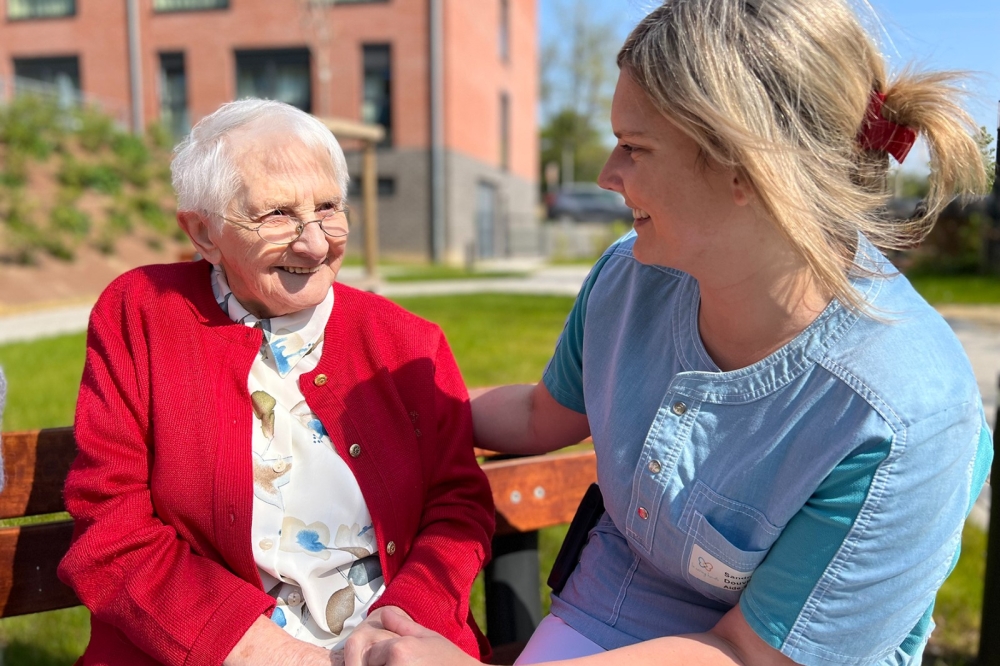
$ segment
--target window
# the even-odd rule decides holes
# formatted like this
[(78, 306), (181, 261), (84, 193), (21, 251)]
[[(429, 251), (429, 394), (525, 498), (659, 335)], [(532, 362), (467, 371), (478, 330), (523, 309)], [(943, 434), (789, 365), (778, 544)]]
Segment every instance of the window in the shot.
[(74, 55), (65, 57), (33, 58), (14, 58), (15, 88), (18, 92), (30, 91), (55, 94), (61, 105), (66, 106), (79, 102), (81, 97), (81, 87), (78, 58)]
[(184, 57), (183, 53), (160, 53), (160, 117), (164, 127), (168, 129), (175, 138), (183, 136), (189, 131), (190, 127), (186, 90), (186, 75)]
[(388, 146), (392, 144), (391, 74), (391, 53), (389, 45), (363, 45), (363, 89), (362, 118), (363, 122), (382, 125), (385, 129), (385, 136), (380, 146)]
[(229, 4), (228, 0), (153, 0), (153, 8), (155, 12), (168, 12), (189, 11), (227, 9)]
[(476, 255), (482, 259), (495, 257), (496, 214), (497, 210), (497, 190), (494, 184), (481, 180), (477, 185), (476, 204)]
[(7, 16), (11, 20), (64, 17), (75, 15), (75, 0), (7, 0)]
[[(388, 176), (379, 176), (377, 180), (377, 196), (380, 198), (386, 198), (394, 196), (396, 192), (396, 181), (394, 177)], [(350, 197), (359, 198), (363, 195), (363, 176), (358, 176), (351, 179), (348, 189)]]
[(510, 102), (509, 95), (505, 92), (501, 92), (500, 97), (499, 105), (500, 145), (499, 164), (501, 169), (505, 171), (509, 169), (510, 163)]
[(289, 49), (236, 51), (237, 89), (237, 98), (252, 97), (272, 99), (287, 103), (311, 113), (311, 92), (310, 55), (307, 48)]
[(499, 18), (499, 31), (498, 38), (499, 56), (502, 62), (509, 62), (510, 52), (510, 11), (509, 0), (499, 0), (500, 15)]

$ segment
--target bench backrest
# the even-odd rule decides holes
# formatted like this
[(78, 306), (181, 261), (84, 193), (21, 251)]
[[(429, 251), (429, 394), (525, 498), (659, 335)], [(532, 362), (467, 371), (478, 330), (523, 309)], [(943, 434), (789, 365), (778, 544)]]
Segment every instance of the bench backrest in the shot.
[[(45, 522), (0, 528), (0, 618), (79, 605), (72, 590), (57, 580), (56, 569), (71, 540), (73, 523), (63, 515), (50, 516), (65, 511), (62, 491), (67, 472), (76, 452), (72, 427), (2, 434), (6, 486), (0, 494), (0, 519), (46, 516)], [(570, 522), (579, 502), (590, 483), (596, 481), (596, 465), (593, 450), (521, 458), (501, 459), (491, 452), (477, 451), (485, 460), (482, 465), (492, 487), (497, 510), (497, 535), (525, 532)]]

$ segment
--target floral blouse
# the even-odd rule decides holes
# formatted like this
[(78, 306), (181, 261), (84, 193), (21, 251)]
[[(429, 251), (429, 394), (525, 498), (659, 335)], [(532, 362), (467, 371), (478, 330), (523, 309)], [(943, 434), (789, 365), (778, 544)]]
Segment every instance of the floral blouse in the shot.
[(336, 452), (322, 424), (309, 408), (299, 389), (299, 377), (315, 368), (322, 352), (324, 330), (334, 305), (333, 289), (319, 305), (293, 314), (261, 320), (251, 314), (234, 298), (221, 268), (216, 265), (211, 274), (213, 292), (218, 303), (233, 321), (262, 329), (265, 339), (249, 373), (248, 383), (255, 420), (252, 441), (254, 496), (251, 533), (253, 553), (264, 588), (278, 603), (271, 619), (297, 639), (328, 648), (336, 648), (367, 615), (369, 608), (385, 590), (372, 521), (365, 501), (351, 470)]

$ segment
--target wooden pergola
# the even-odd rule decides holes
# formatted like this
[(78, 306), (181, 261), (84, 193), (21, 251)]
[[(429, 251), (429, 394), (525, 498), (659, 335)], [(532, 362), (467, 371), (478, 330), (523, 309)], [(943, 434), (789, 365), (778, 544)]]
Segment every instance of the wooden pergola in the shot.
[(385, 130), (381, 125), (369, 124), (342, 118), (322, 117), (318, 119), (324, 123), (339, 140), (351, 140), (360, 141), (363, 146), (362, 195), (364, 210), (363, 226), (364, 230), (364, 257), (366, 280), (373, 285), (378, 279), (377, 269), (378, 259), (377, 176), (376, 145), (385, 137)]

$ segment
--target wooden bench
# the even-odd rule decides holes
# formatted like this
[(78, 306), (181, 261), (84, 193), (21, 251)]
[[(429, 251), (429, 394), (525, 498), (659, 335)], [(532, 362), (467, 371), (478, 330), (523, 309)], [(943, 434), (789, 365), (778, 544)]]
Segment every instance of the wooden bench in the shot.
[[(482, 465), (492, 487), (497, 510), (497, 529), (494, 545), (495, 556), (486, 573), (486, 596), (488, 635), (496, 649), (493, 663), (511, 663), (540, 617), (537, 548), (537, 530), (570, 522), (587, 487), (596, 480), (596, 465), (593, 450), (507, 459), (486, 451), (476, 451), (485, 460)], [(0, 528), (0, 618), (76, 606), (80, 603), (71, 589), (58, 580), (55, 569), (70, 543), (73, 521), (55, 515), (49, 522)], [(52, 515), (65, 511), (62, 495), (64, 481), (76, 452), (72, 427), (3, 434), (3, 455), (7, 483), (0, 495), (0, 519)]]
[[(479, 451), (492, 488), (497, 510), (497, 532), (494, 542), (494, 559), (486, 571), (486, 601), (488, 636), (495, 647), (494, 664), (511, 664), (540, 617), (537, 530), (570, 522), (587, 487), (597, 478), (593, 450), (532, 457), (504, 459), (489, 452)], [(72, 521), (57, 518), (53, 521), (16, 527), (0, 527), (0, 618), (75, 606), (80, 604), (73, 592), (56, 578), (56, 566), (70, 544)], [(8, 482), (0, 496), (0, 518), (14, 518), (63, 512), (62, 487), (76, 448), (71, 427), (34, 431), (3, 434), (3, 453)], [(1000, 549), (1000, 509), (991, 512), (978, 666), (1000, 666)], [(994, 433), (993, 479), (1000, 479), (1000, 434)]]

